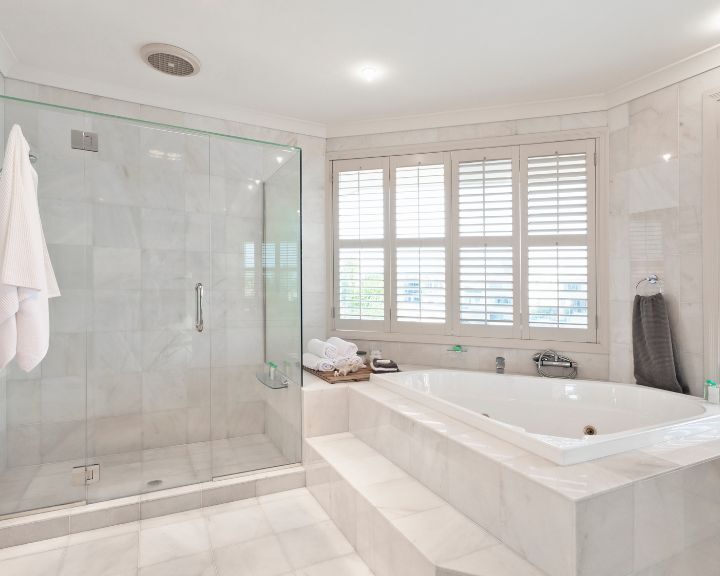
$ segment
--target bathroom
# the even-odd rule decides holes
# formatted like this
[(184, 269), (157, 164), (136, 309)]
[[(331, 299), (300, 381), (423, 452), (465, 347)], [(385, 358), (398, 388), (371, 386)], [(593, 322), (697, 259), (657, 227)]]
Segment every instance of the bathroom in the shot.
[[(633, 576), (720, 574), (720, 410), (714, 402), (720, 377), (720, 241), (717, 158), (720, 153), (720, 4), (706, 0), (590, 4), (558, 0), (551, 7), (523, 0), (492, 4), (471, 2), (210, 2), (48, 2), (0, 3), (0, 209), (20, 188), (33, 194), (59, 295), (48, 289), (47, 351), (31, 363), (18, 351), (0, 372), (0, 575), (322, 575)], [(571, 163), (554, 171), (557, 204), (543, 204), (545, 159)], [(334, 338), (365, 365), (323, 357)], [(662, 318), (643, 324), (642, 304), (660, 299)], [(660, 353), (641, 330), (667, 327)], [(302, 368), (311, 352), (328, 365), (325, 372)], [(0, 242), (0, 290), (13, 284), (3, 274), (8, 252)], [(11, 347), (0, 323), (0, 358)], [(492, 297), (479, 296), (493, 275)], [(645, 377), (662, 373), (672, 384)]]

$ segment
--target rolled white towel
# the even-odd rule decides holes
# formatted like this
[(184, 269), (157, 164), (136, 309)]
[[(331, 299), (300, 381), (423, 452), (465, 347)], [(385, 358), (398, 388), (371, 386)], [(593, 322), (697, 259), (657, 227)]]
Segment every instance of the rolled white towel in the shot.
[(336, 337), (332, 337), (328, 339), (327, 343), (336, 349), (337, 357), (348, 357), (353, 356), (357, 354), (358, 348), (356, 344), (352, 343)]
[(334, 370), (334, 365), (332, 361), (325, 358), (321, 358), (314, 354), (310, 353), (304, 353), (302, 359), (304, 366), (313, 370), (324, 372), (329, 372)]
[(308, 343), (307, 348), (308, 352), (321, 358), (334, 359), (338, 357), (338, 351), (336, 347), (326, 342), (316, 339), (311, 339)]

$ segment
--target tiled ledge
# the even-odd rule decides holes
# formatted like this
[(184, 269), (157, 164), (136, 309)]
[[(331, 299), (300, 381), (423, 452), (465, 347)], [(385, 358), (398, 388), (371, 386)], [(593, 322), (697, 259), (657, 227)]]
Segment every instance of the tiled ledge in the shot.
[(308, 488), (377, 576), (531, 576), (542, 576), (541, 572), (510, 550), (485, 530), (456, 510), (382, 455), (349, 433), (307, 439), (305, 448)]
[[(639, 575), (673, 561), (700, 543), (720, 538), (720, 490), (720, 429), (706, 427), (684, 439), (573, 466), (559, 466), (374, 384), (353, 385), (348, 388), (349, 412), (349, 431), (372, 447), (538, 567), (552, 576), (620, 576)], [(710, 560), (706, 571), (720, 573), (720, 557)]]
[(196, 484), (185, 487), (159, 491), (143, 495), (116, 499), (103, 502), (40, 513), (0, 521), (0, 548), (4, 548), (134, 521), (261, 496), (305, 486), (305, 469), (301, 465), (245, 475), (234, 478)]

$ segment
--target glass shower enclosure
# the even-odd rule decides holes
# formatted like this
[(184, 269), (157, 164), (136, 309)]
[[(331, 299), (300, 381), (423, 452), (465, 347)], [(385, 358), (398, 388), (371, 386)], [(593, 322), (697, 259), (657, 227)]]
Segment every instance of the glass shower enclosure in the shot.
[(0, 373), (0, 516), (140, 494), (300, 462), (301, 441), (301, 306), (300, 149), (0, 96), (3, 147), (11, 127), (18, 123), (37, 158), (39, 204), (44, 232), (62, 295), (50, 302), (50, 349), (42, 364), (28, 374), (12, 363)]

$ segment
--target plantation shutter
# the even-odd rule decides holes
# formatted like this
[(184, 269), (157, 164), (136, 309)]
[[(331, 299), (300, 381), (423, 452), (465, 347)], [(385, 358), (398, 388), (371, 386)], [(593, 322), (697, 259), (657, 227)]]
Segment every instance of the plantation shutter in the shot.
[(386, 330), (388, 317), (386, 287), (387, 275), (386, 237), (385, 233), (386, 225), (388, 178), (388, 159), (367, 159), (354, 161), (334, 161), (333, 166), (334, 188), (335, 243), (334, 266), (335, 290), (334, 314), (336, 329), (381, 331)]
[(453, 152), (452, 159), (454, 182), (453, 208), (454, 236), (454, 248), (456, 252), (455, 275), (455, 303), (454, 310), (455, 330), (456, 334), (496, 337), (519, 337), (519, 274), (518, 163), (518, 147)]
[(394, 278), (392, 330), (402, 332), (444, 333), (448, 324), (448, 267), (450, 230), (448, 225), (449, 211), (449, 154), (426, 154), (391, 158), (392, 203), (391, 210), (392, 249)]
[(527, 324), (528, 338), (535, 339), (596, 342), (595, 247), (595, 140), (588, 140), (528, 146), (521, 147), (522, 176), (525, 204), (523, 218), (525, 256), (524, 273), (526, 280)]

